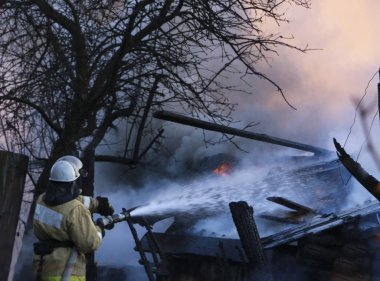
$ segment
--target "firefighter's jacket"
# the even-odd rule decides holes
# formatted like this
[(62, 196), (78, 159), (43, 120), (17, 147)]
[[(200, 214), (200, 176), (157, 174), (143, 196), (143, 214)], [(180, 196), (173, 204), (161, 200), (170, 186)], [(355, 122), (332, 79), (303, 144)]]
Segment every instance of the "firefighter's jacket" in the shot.
[[(95, 213), (97, 206), (97, 200), (89, 197), (80, 196), (75, 199), (56, 206), (47, 206), (42, 199), (44, 194), (38, 198), (34, 216), (33, 225), (35, 235), (40, 241), (52, 240), (73, 242), (74, 247), (59, 247), (54, 249), (52, 253), (43, 256), (42, 269), (42, 281), (64, 281), (61, 276), (69, 274), (68, 280), (75, 281), (85, 281), (86, 260), (84, 254), (90, 252), (95, 251), (99, 246), (102, 239), (101, 229), (93, 223), (91, 216), (90, 209)], [(35, 254), (34, 262), (35, 274), (39, 267), (41, 256)]]

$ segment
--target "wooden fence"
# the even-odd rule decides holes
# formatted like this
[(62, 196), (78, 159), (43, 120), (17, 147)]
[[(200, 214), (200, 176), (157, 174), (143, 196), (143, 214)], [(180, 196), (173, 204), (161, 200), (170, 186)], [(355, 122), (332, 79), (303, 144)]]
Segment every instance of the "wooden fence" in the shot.
[(27, 156), (4, 151), (0, 151), (0, 261), (0, 280), (7, 280), (8, 278), (12, 257), (12, 253), (17, 229), (19, 221), (19, 216), (23, 195), (26, 174), (29, 160)]

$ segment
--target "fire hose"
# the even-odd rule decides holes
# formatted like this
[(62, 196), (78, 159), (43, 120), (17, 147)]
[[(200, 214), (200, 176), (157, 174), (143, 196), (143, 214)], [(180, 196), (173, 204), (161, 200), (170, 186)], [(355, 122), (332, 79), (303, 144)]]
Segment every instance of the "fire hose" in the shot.
[(136, 223), (144, 227), (149, 225), (152, 223), (145, 218), (146, 217), (140, 216), (133, 216), (132, 217), (131, 212), (139, 207), (139, 206), (129, 209), (122, 208), (122, 212), (113, 214), (113, 215), (98, 218), (95, 222), (95, 224), (105, 228), (111, 228), (114, 224), (126, 221), (131, 221), (131, 223), (136, 224)]
[(122, 212), (111, 215), (105, 217), (101, 217), (96, 220), (95, 224), (101, 226), (105, 228), (110, 227), (117, 223), (121, 222), (126, 221), (130, 218), (131, 218), (131, 214), (129, 213), (134, 209), (130, 210), (126, 210), (124, 207), (122, 210)]

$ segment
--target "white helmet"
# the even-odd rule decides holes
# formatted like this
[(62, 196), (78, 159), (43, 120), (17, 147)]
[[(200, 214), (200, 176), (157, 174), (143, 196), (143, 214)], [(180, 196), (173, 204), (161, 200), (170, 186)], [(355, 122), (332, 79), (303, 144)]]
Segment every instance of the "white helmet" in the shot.
[(49, 180), (61, 182), (72, 182), (76, 180), (80, 175), (75, 170), (73, 166), (67, 161), (60, 160), (55, 163), (51, 168)]
[(84, 168), (83, 167), (83, 164), (80, 159), (74, 156), (70, 155), (66, 155), (61, 157), (57, 160), (57, 162), (62, 161), (66, 161), (70, 163), (74, 169), (76, 175), (79, 177), (80, 173), (80, 169)]

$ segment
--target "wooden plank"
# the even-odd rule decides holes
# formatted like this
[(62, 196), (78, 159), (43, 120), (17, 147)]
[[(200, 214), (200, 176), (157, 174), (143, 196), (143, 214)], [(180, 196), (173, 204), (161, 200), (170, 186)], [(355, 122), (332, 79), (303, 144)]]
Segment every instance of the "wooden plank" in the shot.
[(304, 214), (311, 213), (317, 213), (316, 211), (311, 208), (308, 207), (300, 204), (288, 199), (283, 197), (274, 196), (272, 197), (268, 197), (266, 198), (267, 200), (278, 204), (294, 210)]
[(264, 142), (283, 146), (305, 151), (311, 152), (318, 156), (333, 155), (332, 151), (322, 148), (302, 143), (292, 141), (272, 136), (247, 131), (226, 126), (192, 118), (171, 112), (167, 111), (156, 111), (153, 116), (156, 118), (164, 120), (191, 126), (203, 129), (222, 133), (237, 136), (251, 139)]
[[(158, 243), (166, 255), (175, 256), (185, 256), (189, 255), (206, 257), (211, 258), (217, 258), (220, 246), (221, 242), (223, 245), (227, 260), (234, 262), (247, 262), (245, 257), (239, 240), (235, 239), (231, 239), (208, 237), (162, 233), (154, 233)], [(141, 246), (143, 251), (147, 252), (151, 251), (146, 234), (141, 240)]]
[(0, 280), (7, 280), (10, 266), (12, 258), (12, 254), (17, 227), (19, 222), (19, 216), (23, 195), (26, 174), (28, 167), (28, 157), (24, 155), (4, 151), (0, 151), (0, 231), (1, 235), (0, 244)]
[(264, 212), (259, 215), (260, 218), (262, 218), (273, 221), (282, 223), (291, 224), (297, 224), (297, 225), (305, 222), (305, 215), (306, 214), (295, 211), (286, 212), (280, 211), (275, 211), (277, 212), (271, 211), (273, 212)]

